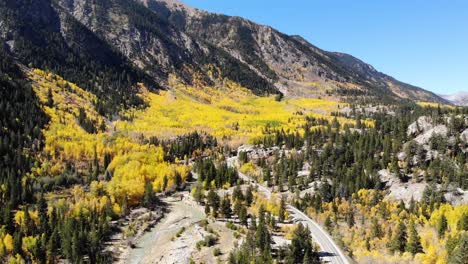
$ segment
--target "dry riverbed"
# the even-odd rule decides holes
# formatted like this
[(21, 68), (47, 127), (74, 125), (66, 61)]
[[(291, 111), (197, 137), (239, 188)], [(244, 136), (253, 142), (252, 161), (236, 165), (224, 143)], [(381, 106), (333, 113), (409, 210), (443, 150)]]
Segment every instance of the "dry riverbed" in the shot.
[[(235, 247), (236, 239), (234, 238), (233, 231), (227, 228), (224, 222), (218, 221), (214, 221), (210, 219), (206, 221), (206, 216), (204, 212), (204, 208), (196, 203), (192, 198), (188, 192), (178, 193), (176, 197), (169, 197), (162, 200), (168, 205), (168, 210), (164, 217), (155, 225), (133, 241), (135, 247), (131, 248), (129, 244), (122, 248), (116, 263), (123, 264), (184, 263), (189, 263), (192, 258), (197, 263), (218, 263), (218, 261), (224, 262), (227, 258), (231, 250)], [(217, 243), (211, 247), (200, 247), (197, 250), (197, 242), (203, 240), (207, 236), (211, 236), (215, 234), (218, 238)], [(214, 256), (214, 251), (215, 247), (219, 249), (222, 254), (218, 256)]]

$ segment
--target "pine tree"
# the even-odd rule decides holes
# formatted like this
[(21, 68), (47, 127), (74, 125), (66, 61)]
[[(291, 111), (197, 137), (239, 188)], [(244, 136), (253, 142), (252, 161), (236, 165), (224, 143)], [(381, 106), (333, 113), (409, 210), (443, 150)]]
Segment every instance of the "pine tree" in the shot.
[(468, 213), (463, 213), (462, 217), (460, 219), (457, 224), (457, 229), (460, 231), (468, 231)]
[(49, 87), (47, 95), (47, 106), (52, 108), (54, 106), (54, 102), (53, 98), (52, 89)]
[(47, 243), (46, 248), (46, 252), (47, 258), (49, 263), (55, 263), (55, 257), (57, 253), (57, 250), (60, 246), (60, 239), (59, 235), (58, 230), (56, 227), (52, 232), (52, 233)]
[(285, 221), (286, 215), (286, 204), (285, 197), (283, 196), (281, 196), (279, 212), (279, 222), (282, 223)]
[(381, 228), (380, 224), (379, 223), (376, 218), (373, 218), (371, 221), (371, 234), (373, 238), (381, 238), (383, 234)]
[(390, 247), (389, 247), (392, 252), (399, 251), (404, 253), (405, 249), (407, 238), (407, 233), (405, 224), (401, 221), (400, 221), (393, 235), (393, 237), (391, 241), (390, 242)]
[(143, 206), (148, 208), (152, 208), (155, 204), (154, 204), (156, 199), (152, 183), (148, 181), (147, 183), (146, 181), (144, 192), (142, 204)]
[(50, 233), (50, 231), (48, 223), (48, 217), (47, 213), (48, 209), (48, 206), (43, 194), (41, 193), (40, 197), (37, 204), (39, 221), (40, 225), (40, 229), (39, 231), (44, 233), (47, 235), (51, 234)]
[(181, 188), (182, 186), (183, 181), (182, 177), (179, 172), (176, 172), (175, 175), (175, 184), (177, 189)]
[(263, 207), (260, 207), (259, 211), (258, 220), (258, 224), (255, 233), (256, 242), (257, 246), (261, 251), (263, 254), (266, 250), (266, 252), (270, 252), (271, 248), (271, 236), (267, 227), (265, 219), (265, 212)]
[(13, 254), (20, 254), (21, 256), (22, 250), (22, 234), (18, 231), (16, 231), (13, 236)]
[(331, 219), (329, 215), (328, 214), (325, 220), (325, 223), (324, 224), (327, 231), (330, 232), (332, 231), (332, 223)]
[(248, 224), (248, 218), (247, 209), (246, 207), (242, 205), (239, 211), (239, 219), (240, 223), (244, 225), (245, 226), (249, 225)]
[(448, 263), (453, 264), (465, 264), (467, 263), (468, 255), (468, 234), (464, 233), (465, 234), (462, 234), (457, 244), (450, 255), (449, 256)]
[(199, 183), (192, 188), (191, 193), (197, 203), (201, 203), (203, 200), (204, 196), (203, 189)]
[(250, 206), (252, 204), (253, 200), (253, 193), (252, 188), (249, 184), (249, 187), (248, 187), (244, 196), (245, 198), (245, 200), (248, 206)]
[(313, 249), (312, 242), (309, 229), (305, 227), (300, 223), (299, 223), (293, 233), (293, 237), (290, 244), (286, 260), (286, 263), (292, 263), (290, 264), (301, 263), (320, 263), (318, 254)]
[(162, 190), (165, 191), (166, 191), (166, 190), (168, 186), (168, 179), (166, 175), (163, 177), (163, 183)]
[(447, 219), (445, 215), (442, 215), (439, 219), (437, 223), (437, 230), (439, 237), (443, 237), (444, 236), (446, 231), (448, 227)]
[(242, 165), (248, 162), (248, 157), (247, 152), (243, 151), (239, 152), (239, 158), (238, 158), (240, 165)]
[(269, 169), (267, 167), (264, 171), (263, 176), (263, 181), (267, 182), (267, 186), (271, 186), (271, 173)]
[(214, 217), (217, 217), (220, 204), (220, 198), (216, 192), (215, 192), (211, 189), (208, 194), (207, 197), (207, 202), (212, 208), (212, 213)]
[(348, 215), (347, 218), (347, 223), (349, 228), (353, 227), (355, 223), (354, 212), (355, 211), (351, 210)]
[(208, 215), (210, 214), (211, 210), (210, 209), (210, 205), (209, 207), (208, 203), (206, 203), (204, 209), (205, 214)]
[(409, 205), (409, 209), (408, 209), (410, 213), (414, 213), (412, 214), (416, 213), (416, 203), (412, 195)]
[(419, 236), (416, 229), (415, 223), (412, 221), (411, 220), (409, 227), (408, 238), (405, 249), (406, 249), (406, 251), (411, 253), (414, 255), (418, 253), (422, 253), (423, 251)]
[(322, 178), (319, 191), (320, 195), (325, 202), (329, 202), (333, 200), (332, 188), (331, 186), (325, 178)]
[(230, 218), (232, 213), (231, 207), (231, 203), (229, 197), (226, 195), (221, 202), (221, 212), (225, 218)]
[(232, 197), (233, 200), (237, 202), (237, 201), (241, 202), (240, 201), (244, 200), (244, 197), (241, 189), (239, 185), (238, 185), (234, 188), (233, 192)]
[(28, 209), (26, 208), (24, 212), (24, 230), (22, 230), (23, 234), (26, 236), (31, 234), (34, 233), (34, 230), (33, 230), (35, 226), (33, 223)]
[(97, 181), (98, 179), (100, 170), (98, 157), (97, 152), (96, 146), (94, 149), (93, 170), (93, 174), (92, 179), (93, 181)]

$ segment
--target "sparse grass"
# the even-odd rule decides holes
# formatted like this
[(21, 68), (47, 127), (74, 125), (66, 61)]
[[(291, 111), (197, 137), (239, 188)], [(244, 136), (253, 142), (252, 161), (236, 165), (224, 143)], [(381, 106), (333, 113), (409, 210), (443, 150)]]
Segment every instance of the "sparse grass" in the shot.
[(175, 237), (174, 237), (171, 239), (172, 241), (176, 239), (174, 238), (178, 238), (181, 237), (182, 234), (186, 231), (186, 227), (182, 227), (176, 234)]
[(213, 246), (217, 243), (218, 239), (219, 238), (213, 235), (208, 235), (204, 237), (204, 239), (197, 242), (196, 245), (197, 250), (199, 250), (200, 251), (202, 247), (211, 247)]
[(177, 232), (176, 237), (179, 237), (185, 232), (186, 228), (184, 227), (183, 227)]
[(235, 231), (239, 229), (239, 227), (232, 222), (227, 222), (226, 225), (226, 227), (230, 229)]

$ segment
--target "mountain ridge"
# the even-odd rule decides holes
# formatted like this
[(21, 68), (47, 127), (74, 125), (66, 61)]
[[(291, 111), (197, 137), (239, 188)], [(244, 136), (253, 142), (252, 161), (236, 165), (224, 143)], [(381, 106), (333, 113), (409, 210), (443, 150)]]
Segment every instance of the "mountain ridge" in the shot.
[(443, 95), (439, 95), (443, 98), (447, 100), (456, 105), (463, 106), (468, 106), (468, 92), (465, 92), (461, 91), (463, 92), (452, 93), (454, 94)]
[[(23, 64), (55, 71), (90, 90), (99, 94), (108, 101), (118, 104), (132, 105), (138, 101), (133, 97), (135, 83), (144, 79), (154, 88), (169, 88), (168, 77), (174, 75), (184, 82), (192, 84), (196, 82), (205, 85), (221, 85), (224, 78), (234, 81), (260, 95), (280, 93), (293, 97), (331, 97), (346, 100), (362, 100), (383, 102), (412, 101), (427, 101), (443, 103), (447, 101), (428, 91), (399, 81), (376, 70), (370, 65), (348, 54), (324, 51), (298, 36), (289, 36), (269, 26), (262, 25), (240, 17), (223, 15), (197, 9), (175, 0), (106, 0), (97, 2), (88, 0), (40, 0), (29, 6), (25, 1), (9, 1), (0, 6), (1, 12), (16, 16), (3, 16), (0, 31), (1, 40)], [(92, 87), (88, 80), (99, 81), (108, 77), (94, 75), (107, 71), (106, 76), (118, 71), (121, 76), (131, 73), (131, 77), (115, 77), (117, 84), (100, 88)], [(94, 66), (70, 65), (69, 61), (77, 61), (81, 57)], [(29, 50), (41, 50), (41, 62), (35, 62)], [(69, 72), (82, 72), (78, 79)], [(113, 90), (119, 91), (112, 99)], [(120, 78), (129, 80), (120, 84)], [(48, 27), (36, 28), (46, 23)], [(97, 68), (93, 72), (87, 68)], [(54, 54), (51, 58), (45, 54)], [(124, 96), (120, 101), (117, 96)], [(17, 43), (28, 43), (22, 46)]]

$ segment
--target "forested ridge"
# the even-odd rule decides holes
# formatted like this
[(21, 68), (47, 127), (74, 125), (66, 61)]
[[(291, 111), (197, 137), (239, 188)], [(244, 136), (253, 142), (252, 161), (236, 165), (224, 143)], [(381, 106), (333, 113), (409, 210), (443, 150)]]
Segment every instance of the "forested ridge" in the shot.
[[(63, 18), (54, 9), (53, 1), (39, 0), (41, 1), (1, 1), (0, 6), (0, 12), (6, 27), (11, 29), (10, 34), (11, 40), (14, 44), (13, 52), (17, 60), (30, 67), (38, 68), (54, 72), (90, 91), (97, 95), (100, 100), (95, 102), (98, 110), (102, 114), (114, 114), (119, 109), (142, 104), (141, 99), (136, 96), (136, 82), (145, 82), (154, 88), (158, 88), (157, 84), (153, 82), (139, 70), (135, 70), (129, 61), (121, 54), (98, 37), (92, 32), (69, 15), (65, 14)], [(61, 31), (62, 24), (66, 25), (66, 32)]]
[(9, 56), (2, 50), (0, 50), (0, 80), (1, 96), (2, 100), (0, 105), (1, 113), (1, 142), (0, 146), (1, 160), (1, 175), (0, 179), (2, 188), (2, 194), (1, 198), (2, 222), (10, 227), (9, 231), (12, 231), (11, 221), (12, 211), (16, 209), (21, 205), (35, 201), (33, 194), (38, 189), (34, 187), (32, 180), (27, 176), (35, 161), (34, 154), (41, 151), (44, 145), (43, 140), (42, 129), (49, 120), (39, 105), (38, 100), (30, 84), (26, 79), (24, 74)]

